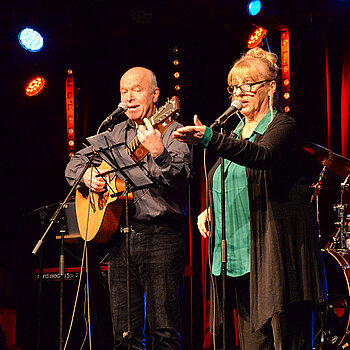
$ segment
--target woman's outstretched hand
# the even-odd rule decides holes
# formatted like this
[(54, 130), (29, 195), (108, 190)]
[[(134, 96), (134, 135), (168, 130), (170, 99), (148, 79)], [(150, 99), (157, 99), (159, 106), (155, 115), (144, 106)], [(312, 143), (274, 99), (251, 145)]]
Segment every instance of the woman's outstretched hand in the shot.
[(181, 142), (189, 143), (190, 144), (197, 145), (203, 136), (206, 129), (206, 125), (205, 127), (199, 120), (197, 115), (194, 115), (194, 125), (192, 126), (185, 126), (180, 128), (173, 132), (173, 137), (177, 140)]

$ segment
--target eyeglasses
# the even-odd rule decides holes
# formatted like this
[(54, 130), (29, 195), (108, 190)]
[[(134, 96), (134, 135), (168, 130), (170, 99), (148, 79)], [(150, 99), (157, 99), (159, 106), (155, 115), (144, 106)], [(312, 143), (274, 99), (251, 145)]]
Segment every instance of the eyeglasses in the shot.
[(231, 85), (227, 87), (227, 91), (231, 94), (236, 94), (240, 88), (243, 93), (247, 92), (251, 92), (252, 88), (252, 86), (262, 83), (271, 81), (273, 80), (262, 80), (257, 82), (251, 83), (245, 83), (238, 85)]

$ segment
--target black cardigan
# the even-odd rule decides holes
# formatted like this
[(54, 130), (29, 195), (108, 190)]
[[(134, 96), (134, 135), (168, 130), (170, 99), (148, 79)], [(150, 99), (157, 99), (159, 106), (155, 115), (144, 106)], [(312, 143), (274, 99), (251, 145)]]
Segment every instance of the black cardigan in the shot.
[[(300, 171), (300, 158), (301, 146), (294, 119), (282, 113), (277, 113), (275, 117), (263, 135), (257, 134), (253, 143), (246, 140), (239, 140), (224, 136), (214, 131), (207, 148), (216, 153), (218, 157), (223, 157), (246, 167), (250, 209), (251, 233), (250, 311), (252, 331), (259, 330), (274, 314), (282, 312), (285, 307), (291, 303), (302, 301), (322, 302), (327, 296), (327, 291), (325, 274), (318, 237), (318, 230), (314, 211), (309, 202), (309, 194), (307, 188), (301, 184)], [(210, 171), (211, 179), (215, 169), (218, 164)], [(216, 291), (211, 290), (211, 296), (216, 295)], [(217, 319), (221, 320), (219, 311)]]

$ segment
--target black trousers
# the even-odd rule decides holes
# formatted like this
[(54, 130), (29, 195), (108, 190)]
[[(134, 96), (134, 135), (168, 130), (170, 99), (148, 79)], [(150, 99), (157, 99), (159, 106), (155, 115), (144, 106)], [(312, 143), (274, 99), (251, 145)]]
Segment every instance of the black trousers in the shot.
[(253, 333), (250, 330), (249, 284), (249, 274), (238, 278), (233, 278), (234, 281), (228, 285), (234, 286), (234, 290), (236, 298), (236, 302), (239, 336), (240, 350), (312, 350), (313, 334), (314, 310), (314, 303), (307, 301), (291, 304), (282, 312), (274, 315), (261, 329)]
[[(170, 349), (177, 350), (181, 349), (180, 324), (180, 314), (179, 299), (183, 282), (184, 260), (184, 251), (182, 233), (175, 227), (180, 225), (163, 224), (149, 224), (133, 223), (134, 232), (130, 235), (130, 271), (132, 349), (140, 350), (145, 348), (145, 322), (147, 318), (153, 349)], [(110, 256), (109, 267), (109, 282), (112, 318), (114, 333), (114, 349), (127, 349), (128, 343), (122, 334), (127, 331), (127, 315), (126, 260), (125, 237), (121, 233)]]

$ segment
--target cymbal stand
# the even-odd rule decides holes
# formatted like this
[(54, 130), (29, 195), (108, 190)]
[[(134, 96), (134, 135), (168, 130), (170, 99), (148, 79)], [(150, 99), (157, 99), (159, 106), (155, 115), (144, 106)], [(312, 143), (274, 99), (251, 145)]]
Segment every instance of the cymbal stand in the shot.
[[(313, 201), (315, 197), (316, 199), (316, 211), (318, 227), (320, 227), (319, 212), (319, 194), (322, 187), (322, 181), (325, 175), (326, 167), (327, 166), (324, 166), (321, 171), (319, 177), (318, 182), (311, 185), (311, 188), (313, 188), (314, 192), (311, 197), (310, 202), (311, 204)], [(321, 238), (320, 228), (319, 231), (319, 238)]]
[(343, 201), (344, 191), (349, 189), (349, 184), (348, 182), (350, 175), (349, 173), (343, 182), (341, 184), (341, 197), (340, 204), (333, 205), (333, 209), (337, 211), (338, 212), (338, 216), (340, 219), (340, 221), (336, 223), (339, 227), (340, 233), (340, 237), (341, 249), (345, 249), (349, 250), (350, 248), (350, 233), (345, 234), (345, 225), (344, 214), (346, 207), (347, 209), (347, 204), (344, 204)]

